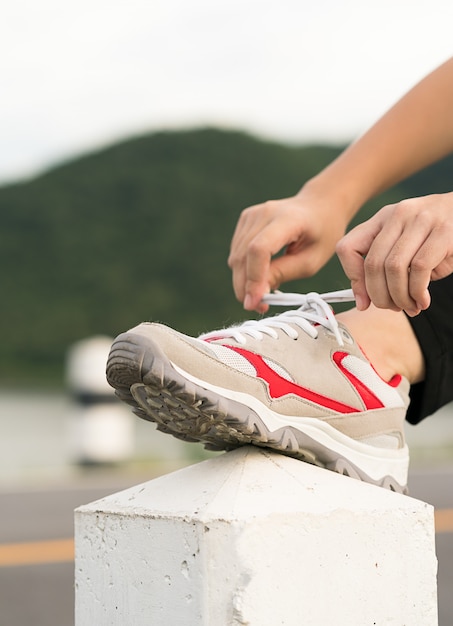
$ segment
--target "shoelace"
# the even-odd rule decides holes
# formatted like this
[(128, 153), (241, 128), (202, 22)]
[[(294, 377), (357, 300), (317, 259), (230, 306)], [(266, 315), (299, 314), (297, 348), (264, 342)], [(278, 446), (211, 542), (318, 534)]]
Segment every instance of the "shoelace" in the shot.
[(264, 335), (277, 339), (278, 335), (276, 328), (280, 329), (293, 339), (297, 339), (298, 334), (295, 325), (314, 339), (319, 335), (315, 325), (321, 325), (334, 334), (340, 346), (344, 345), (338, 323), (332, 310), (328, 303), (349, 302), (355, 300), (351, 289), (320, 294), (314, 292), (306, 294), (275, 292), (264, 296), (263, 302), (270, 305), (285, 306), (299, 305), (298, 309), (290, 310), (272, 317), (248, 321), (239, 325), (201, 335), (199, 339), (232, 338), (242, 344), (246, 343), (246, 335), (261, 341)]

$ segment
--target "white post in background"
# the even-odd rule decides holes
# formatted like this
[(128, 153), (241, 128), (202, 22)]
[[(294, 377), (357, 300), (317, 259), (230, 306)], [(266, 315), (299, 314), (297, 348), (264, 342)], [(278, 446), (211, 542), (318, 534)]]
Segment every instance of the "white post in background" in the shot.
[(97, 464), (123, 462), (133, 455), (135, 422), (130, 410), (115, 397), (113, 390), (106, 381), (105, 372), (107, 359), (113, 339), (105, 336), (94, 336), (77, 342), (71, 346), (67, 356), (66, 371), (67, 386), (71, 396), (73, 407), (71, 413), (71, 442), (72, 454), (78, 463), (93, 463)]
[(436, 560), (434, 544), (434, 517), (431, 505), (262, 449), (244, 447), (167, 475), (80, 508), (76, 512), (76, 626), (278, 626), (374, 626), (437, 626)]

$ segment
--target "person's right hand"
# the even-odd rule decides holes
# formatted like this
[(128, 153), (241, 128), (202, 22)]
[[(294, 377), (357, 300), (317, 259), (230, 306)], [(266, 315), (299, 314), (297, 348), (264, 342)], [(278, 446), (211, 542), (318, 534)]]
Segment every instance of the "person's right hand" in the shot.
[[(243, 303), (246, 310), (255, 310), (263, 314), (269, 307), (261, 302), (263, 296), (270, 291), (276, 289), (284, 282), (313, 275), (327, 262), (334, 252), (337, 241), (343, 236), (346, 226), (340, 212), (325, 198), (304, 188), (296, 196), (285, 199), (265, 202), (245, 209), (239, 218), (232, 241), (228, 264), (233, 273), (233, 286), (237, 299)], [(282, 250), (282, 254), (275, 257)]]

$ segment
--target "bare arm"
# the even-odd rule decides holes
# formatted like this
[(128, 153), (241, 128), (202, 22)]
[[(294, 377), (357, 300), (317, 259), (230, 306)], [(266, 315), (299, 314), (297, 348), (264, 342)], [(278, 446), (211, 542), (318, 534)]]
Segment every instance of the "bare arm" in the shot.
[[(338, 243), (337, 252), (354, 290), (359, 308), (364, 309), (372, 302), (382, 308), (403, 309), (410, 315), (416, 315), (431, 304), (428, 287), (431, 280), (445, 277), (453, 271), (453, 193), (409, 199), (382, 209), (371, 219), (357, 227)], [(356, 163), (358, 178), (351, 191), (351, 204), (362, 203), (374, 195), (453, 151), (453, 59), (450, 59), (422, 81), (405, 96), (361, 139), (344, 153), (344, 160), (338, 167), (347, 171)]]
[(453, 57), (428, 75), (391, 108), (374, 126), (357, 141), (349, 146), (341, 155), (317, 177), (320, 185), (333, 184), (338, 185), (346, 196), (352, 211), (356, 212), (367, 200), (428, 165), (438, 160), (453, 150)]

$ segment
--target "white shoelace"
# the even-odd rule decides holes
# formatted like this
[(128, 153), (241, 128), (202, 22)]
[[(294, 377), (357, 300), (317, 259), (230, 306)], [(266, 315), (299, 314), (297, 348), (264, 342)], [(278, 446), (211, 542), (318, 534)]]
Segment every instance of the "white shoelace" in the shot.
[(339, 344), (344, 345), (343, 339), (339, 329), (338, 323), (333, 312), (328, 303), (349, 302), (355, 300), (351, 289), (327, 293), (319, 294), (314, 292), (306, 294), (274, 292), (263, 297), (263, 302), (270, 305), (285, 306), (300, 305), (298, 309), (290, 310), (272, 317), (248, 321), (239, 325), (201, 335), (199, 339), (220, 338), (232, 338), (242, 344), (246, 343), (246, 335), (258, 340), (262, 340), (264, 335), (277, 339), (278, 335), (276, 328), (280, 329), (293, 339), (298, 339), (298, 330), (293, 326), (297, 326), (314, 339), (319, 335), (315, 325), (321, 325), (334, 334)]

